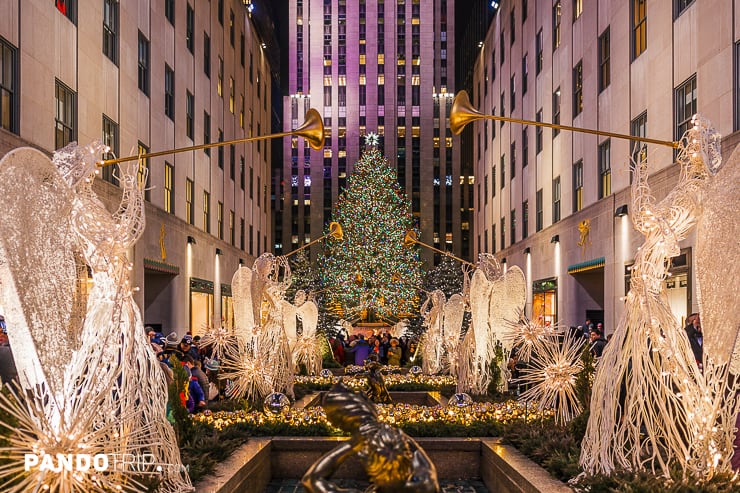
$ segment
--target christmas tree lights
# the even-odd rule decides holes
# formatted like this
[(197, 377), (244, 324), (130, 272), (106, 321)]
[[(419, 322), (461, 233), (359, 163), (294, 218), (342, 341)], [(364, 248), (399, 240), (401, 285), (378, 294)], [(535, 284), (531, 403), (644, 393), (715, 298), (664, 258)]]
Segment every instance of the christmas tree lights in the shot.
[(418, 302), (418, 291), (421, 283), (420, 270), (421, 265), (417, 247), (404, 247), (403, 240), (406, 231), (414, 228), (409, 200), (397, 182), (396, 172), (378, 150), (373, 148), (365, 151), (355, 167), (355, 173), (349, 177), (349, 186), (340, 196), (333, 212), (333, 219), (341, 224), (344, 231), (344, 242), (328, 240), (320, 262), (323, 284), (328, 294), (328, 305), (340, 310), (346, 318), (355, 318), (364, 313), (366, 318), (397, 319), (409, 314)]

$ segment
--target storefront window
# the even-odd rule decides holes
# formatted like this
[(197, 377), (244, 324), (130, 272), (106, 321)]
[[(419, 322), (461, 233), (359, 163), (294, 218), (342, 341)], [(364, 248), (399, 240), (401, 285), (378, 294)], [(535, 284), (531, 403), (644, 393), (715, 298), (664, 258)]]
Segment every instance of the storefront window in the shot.
[(201, 335), (212, 326), (214, 303), (213, 282), (195, 278), (190, 278), (190, 328), (192, 336)]
[(222, 326), (232, 332), (234, 329), (234, 322), (233, 299), (230, 285), (222, 284), (221, 287), (221, 308)]
[(557, 279), (536, 280), (533, 284), (532, 320), (543, 324), (548, 327), (553, 327), (557, 322)]

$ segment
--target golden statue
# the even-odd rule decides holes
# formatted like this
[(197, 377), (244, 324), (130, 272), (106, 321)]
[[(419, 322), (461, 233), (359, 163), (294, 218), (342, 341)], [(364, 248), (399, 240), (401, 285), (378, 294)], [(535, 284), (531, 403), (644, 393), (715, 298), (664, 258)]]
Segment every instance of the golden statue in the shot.
[(590, 235), (590, 219), (585, 219), (579, 223), (578, 228), (580, 235), (580, 239), (576, 246), (580, 246), (582, 249), (582, 255), (585, 255), (586, 247), (591, 244)]
[(439, 492), (436, 469), (424, 451), (413, 439), (397, 428), (379, 422), (375, 405), (363, 394), (354, 392), (340, 381), (324, 396), (322, 405), (330, 422), (337, 427), (352, 434), (351, 438), (326, 454), (310, 467), (301, 480), (308, 493), (363, 493), (358, 490), (340, 488), (329, 479), (345, 460), (354, 455), (359, 458), (371, 482), (367, 492), (388, 493), (434, 493)]
[(386, 387), (381, 371), (382, 365), (378, 360), (378, 355), (374, 353), (370, 354), (365, 362), (365, 371), (369, 388), (367, 392), (367, 395), (369, 399), (376, 403), (390, 404), (392, 401), (391, 397)]
[(159, 243), (161, 254), (161, 258), (163, 262), (166, 261), (166, 257), (165, 236), (165, 225), (163, 222), (161, 225), (160, 232)]

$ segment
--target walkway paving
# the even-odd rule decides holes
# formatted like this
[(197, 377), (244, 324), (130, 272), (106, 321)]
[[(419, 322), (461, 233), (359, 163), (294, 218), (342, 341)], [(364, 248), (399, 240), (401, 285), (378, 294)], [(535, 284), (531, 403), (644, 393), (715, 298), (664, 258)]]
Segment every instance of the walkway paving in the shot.
[[(444, 480), (440, 482), (441, 493), (488, 493), (488, 490), (481, 481), (469, 480), (462, 480), (452, 481)], [(306, 491), (301, 485), (299, 480), (291, 479), (271, 481), (264, 493), (305, 493)], [(368, 483), (359, 481), (338, 479), (336, 482), (338, 486), (345, 488), (355, 488), (363, 491), (368, 487)]]

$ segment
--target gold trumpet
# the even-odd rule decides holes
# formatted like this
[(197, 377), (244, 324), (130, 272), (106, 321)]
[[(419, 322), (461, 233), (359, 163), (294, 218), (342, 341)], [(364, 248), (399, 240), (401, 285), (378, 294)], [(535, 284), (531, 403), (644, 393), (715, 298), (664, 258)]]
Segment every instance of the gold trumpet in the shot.
[(486, 115), (481, 113), (472, 106), (466, 91), (462, 90), (457, 93), (449, 113), (450, 129), (454, 135), (458, 135), (469, 122), (481, 119), (485, 119), (545, 127), (576, 132), (600, 135), (623, 139), (667, 146), (673, 148), (677, 148), (679, 144), (677, 141), (668, 141), (604, 131), (590, 129), (536, 121), (525, 120), (492, 115)]
[(331, 222), (329, 226), (329, 232), (326, 234), (296, 249), (284, 255), (284, 257), (289, 257), (306, 248), (307, 248), (328, 237), (331, 237), (342, 242), (343, 238), (343, 230), (341, 226), (338, 222)]
[(322, 149), (324, 145), (324, 127), (322, 119), (319, 113), (316, 109), (311, 108), (307, 113), (303, 125), (291, 132), (285, 132), (245, 138), (186, 147), (113, 159), (110, 159), (98, 161), (98, 167), (103, 167), (124, 162), (161, 156), (166, 155), (236, 144), (270, 139), (287, 136), (295, 136), (302, 137), (308, 141), (311, 147), (316, 150)]
[(405, 235), (403, 242), (404, 247), (410, 247), (416, 244), (420, 245), (442, 254), (448, 257), (470, 266), (474, 268), (478, 266), (470, 262), (460, 258), (448, 252), (444, 251), (432, 246), (419, 241), (417, 237), (416, 232), (412, 230), (408, 230)]

